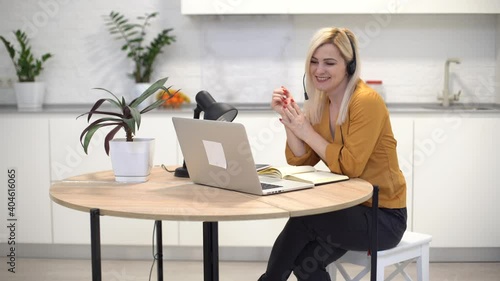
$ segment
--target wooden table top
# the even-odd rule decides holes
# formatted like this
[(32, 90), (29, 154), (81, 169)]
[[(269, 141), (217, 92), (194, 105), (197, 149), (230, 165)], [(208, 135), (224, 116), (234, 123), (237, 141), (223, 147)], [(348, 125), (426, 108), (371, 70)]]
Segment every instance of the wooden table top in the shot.
[(116, 182), (112, 171), (99, 172), (73, 177), (53, 183), (50, 189), (50, 196), (53, 201), (63, 206), (80, 211), (88, 212), (94, 208), (99, 209), (101, 215), (132, 218), (159, 220), (194, 221), (223, 221), (265, 219), (290, 217), (316, 214), (343, 209), (359, 204), (368, 200), (372, 194), (372, 185), (362, 179), (352, 179), (342, 182), (317, 186), (311, 189), (283, 193), (265, 196), (258, 196), (195, 184), (188, 179), (174, 177), (173, 173), (167, 171), (159, 167), (154, 167), (148, 181), (144, 183), (122, 183)]

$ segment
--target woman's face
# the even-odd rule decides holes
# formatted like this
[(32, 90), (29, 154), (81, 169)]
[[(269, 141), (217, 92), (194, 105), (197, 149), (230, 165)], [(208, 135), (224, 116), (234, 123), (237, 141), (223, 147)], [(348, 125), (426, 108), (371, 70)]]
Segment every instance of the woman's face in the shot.
[[(328, 94), (335, 93), (339, 90), (343, 91), (347, 83), (346, 63), (340, 52), (336, 46), (330, 43), (318, 47), (311, 58), (310, 67), (310, 73), (314, 86), (319, 90), (327, 92)], [(344, 87), (343, 89), (339, 89), (339, 86)]]

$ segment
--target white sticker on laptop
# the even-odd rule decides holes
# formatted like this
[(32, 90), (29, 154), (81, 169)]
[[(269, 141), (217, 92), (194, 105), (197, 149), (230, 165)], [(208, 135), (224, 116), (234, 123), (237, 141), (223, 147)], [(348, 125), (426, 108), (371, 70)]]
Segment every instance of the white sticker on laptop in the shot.
[(203, 143), (209, 164), (215, 166), (227, 169), (227, 163), (222, 144), (218, 142), (209, 141), (207, 140), (203, 140)]

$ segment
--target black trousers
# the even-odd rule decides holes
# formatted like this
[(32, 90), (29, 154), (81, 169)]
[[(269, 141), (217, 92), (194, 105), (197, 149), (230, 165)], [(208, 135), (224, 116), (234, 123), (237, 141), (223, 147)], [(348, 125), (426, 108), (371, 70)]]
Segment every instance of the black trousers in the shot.
[[(350, 208), (333, 212), (308, 216), (290, 218), (275, 242), (271, 252), (266, 271), (259, 279), (259, 281), (286, 281), (292, 271), (299, 281), (311, 280), (318, 281), (330, 281), (330, 277), (325, 268), (330, 263), (338, 259), (349, 250), (365, 251), (369, 249), (370, 241), (371, 218), (372, 214), (371, 207), (359, 205)], [(400, 209), (388, 209), (380, 208), (378, 214), (378, 249), (383, 250), (395, 247), (400, 241), (406, 229), (406, 223), (407, 215), (406, 208)]]

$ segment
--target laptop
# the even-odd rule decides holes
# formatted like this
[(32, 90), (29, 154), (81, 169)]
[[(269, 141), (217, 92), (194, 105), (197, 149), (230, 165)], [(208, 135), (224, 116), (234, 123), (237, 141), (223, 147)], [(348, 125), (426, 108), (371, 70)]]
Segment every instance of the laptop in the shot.
[(241, 192), (258, 195), (267, 195), (303, 189), (312, 188), (313, 184), (267, 177), (258, 175), (245, 129), (243, 125), (239, 123), (172, 117), (173, 123), (190, 178), (194, 183)]

